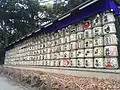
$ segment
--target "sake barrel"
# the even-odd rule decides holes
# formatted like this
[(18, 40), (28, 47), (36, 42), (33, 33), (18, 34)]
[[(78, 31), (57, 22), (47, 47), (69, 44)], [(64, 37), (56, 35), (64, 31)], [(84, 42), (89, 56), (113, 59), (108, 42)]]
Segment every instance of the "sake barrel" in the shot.
[(64, 44), (60, 44), (62, 45), (58, 45), (60, 46), (60, 50), (63, 51), (64, 51)]
[(58, 33), (54, 33), (55, 40), (56, 39), (60, 38), (59, 37), (59, 34)]
[(103, 13), (102, 17), (103, 23), (104, 24), (112, 22), (115, 22), (115, 18), (113, 13)]
[(103, 47), (95, 47), (94, 50), (94, 57), (103, 57), (104, 55), (104, 51)]
[(64, 39), (65, 43), (71, 42), (70, 41), (70, 37), (69, 36), (65, 36)]
[(91, 20), (87, 20), (83, 21), (83, 29), (85, 30), (91, 28), (92, 28), (92, 24)]
[(70, 30), (70, 34), (72, 34), (76, 33), (77, 30), (76, 25), (69, 25), (68, 27)]
[(108, 23), (110, 24), (105, 24), (103, 27), (103, 33), (104, 35), (114, 33), (116, 33), (116, 28), (114, 23)]
[(64, 66), (72, 66), (72, 60), (68, 58), (69, 59), (65, 59), (64, 64)]
[(56, 60), (55, 62), (55, 66), (59, 66), (59, 60)]
[(77, 48), (80, 49), (85, 47), (85, 45), (83, 44), (85, 44), (84, 40), (81, 40), (77, 42)]
[(59, 39), (55, 39), (55, 45), (59, 45)]
[(104, 35), (103, 34), (103, 30), (102, 29), (104, 28), (100, 27), (94, 27), (93, 30), (93, 37), (100, 36)]
[(83, 49), (78, 49), (77, 52), (77, 58), (81, 57), (84, 58), (85, 52), (85, 50)]
[(72, 34), (70, 34), (70, 41), (76, 41), (77, 40), (76, 33)]
[(70, 34), (70, 30), (67, 26), (64, 31), (66, 37), (67, 36)]
[(51, 53), (51, 59), (54, 60), (55, 59), (54, 54), (55, 53)]
[(46, 52), (50, 54), (51, 52), (51, 48), (48, 48), (48, 52)]
[(60, 65), (61, 67), (64, 66), (65, 60), (64, 59), (60, 59)]
[(72, 50), (77, 49), (77, 42), (71, 42), (70, 45), (70, 49)]
[(82, 31), (83, 31), (83, 24), (82, 23), (78, 23), (77, 26), (77, 32)]
[(92, 29), (88, 29), (84, 31), (84, 37), (85, 39), (94, 37), (92, 35)]
[(93, 39), (85, 39), (85, 48), (88, 48), (93, 47)]
[(85, 49), (85, 57), (93, 57), (93, 49)]
[(55, 46), (55, 41), (53, 39), (51, 42), (51, 46)]
[(93, 66), (93, 59), (91, 58), (85, 58), (85, 67), (87, 67), (92, 68)]
[(94, 67), (97, 68), (104, 68), (105, 67), (104, 64), (104, 58), (94, 58)]
[(118, 56), (118, 51), (117, 46), (105, 46), (104, 51), (104, 55), (105, 57), (114, 56)]
[(76, 50), (72, 50), (71, 52), (70, 50), (70, 58), (76, 58), (77, 56), (77, 51)]
[(105, 67), (108, 68), (118, 68), (118, 59), (116, 58), (105, 58)]
[(63, 37), (64, 35), (64, 29), (58, 31), (60, 37)]
[(78, 58), (77, 61), (77, 67), (84, 67), (85, 66), (84, 61), (84, 59)]
[(39, 62), (41, 66), (43, 65), (43, 61), (41, 59), (40, 62)]
[(61, 59), (64, 58), (64, 52), (59, 52), (59, 56)]
[(107, 34), (109, 35), (105, 35), (104, 38), (104, 45), (117, 45), (118, 43), (118, 41), (116, 40), (118, 40), (116, 35), (114, 34)]
[(75, 67), (77, 66), (77, 60), (75, 59), (71, 59), (72, 63), (72, 66)]
[(102, 23), (102, 16), (101, 18), (100, 14), (96, 14), (98, 15), (95, 15), (92, 21), (92, 25), (93, 27), (100, 26)]
[(77, 40), (81, 40), (84, 39), (84, 32), (77, 32)]
[(47, 66), (50, 66), (50, 60), (47, 60)]
[(55, 60), (58, 59), (58, 53), (54, 53), (54, 58)]
[(50, 54), (47, 54), (47, 58), (48, 60), (52, 58), (51, 57)]
[(63, 57), (64, 58), (70, 58), (70, 54), (69, 51), (65, 51)]
[(70, 50), (70, 45), (71, 44), (68, 43), (64, 44), (64, 51)]
[(104, 45), (104, 41), (103, 37), (97, 36), (99, 37), (96, 37), (93, 39), (94, 47), (99, 46), (103, 46)]

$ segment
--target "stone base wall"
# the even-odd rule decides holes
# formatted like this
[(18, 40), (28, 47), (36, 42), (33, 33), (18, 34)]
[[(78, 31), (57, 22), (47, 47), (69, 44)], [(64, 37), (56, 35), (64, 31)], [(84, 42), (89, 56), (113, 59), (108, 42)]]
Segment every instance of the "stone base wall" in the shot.
[(67, 75), (51, 73), (41, 72), (42, 71), (28, 70), (23, 69), (9, 68), (1, 68), (0, 71), (1, 75), (4, 75), (16, 81), (22, 85), (29, 88), (29, 90), (120, 90), (120, 81), (118, 81), (107, 79), (102, 79), (86, 77), (78, 77)]

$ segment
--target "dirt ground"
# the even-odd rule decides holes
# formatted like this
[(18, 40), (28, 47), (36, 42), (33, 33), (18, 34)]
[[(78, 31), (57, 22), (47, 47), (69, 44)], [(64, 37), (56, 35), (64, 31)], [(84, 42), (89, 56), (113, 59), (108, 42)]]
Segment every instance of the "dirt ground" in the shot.
[(17, 69), (9, 68), (5, 68), (5, 69), (1, 71), (1, 73), (9, 78), (11, 78), (16, 81), (22, 85), (26, 87), (29, 87), (33, 89), (31, 90), (120, 90), (120, 82), (118, 79), (118, 81), (110, 79), (102, 79), (87, 77), (77, 77), (69, 75), (59, 74), (42, 72), (33, 70)]

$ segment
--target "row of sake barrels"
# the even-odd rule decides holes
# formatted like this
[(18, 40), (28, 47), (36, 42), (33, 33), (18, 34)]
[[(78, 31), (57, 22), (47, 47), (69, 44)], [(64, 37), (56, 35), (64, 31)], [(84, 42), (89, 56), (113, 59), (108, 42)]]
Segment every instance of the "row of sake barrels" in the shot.
[[(105, 46), (104, 50), (103, 51), (103, 47), (97, 47), (93, 49), (95, 50), (91, 49), (87, 49), (83, 50), (85, 49), (80, 49), (76, 51), (76, 50), (71, 51), (69, 52), (70, 51), (62, 52), (61, 53), (62, 55), (61, 56), (57, 56), (58, 53), (52, 53), (51, 58), (49, 56), (49, 54), (46, 54), (46, 56), (44, 56), (49, 58), (42, 58), (44, 59), (58, 59), (54, 57), (62, 58), (66, 58), (67, 57), (68, 58), (69, 57), (73, 58), (78, 57), (102, 57), (104, 52), (104, 56), (108, 57), (109, 56), (118, 56), (118, 53), (117, 46)], [(9, 58), (14, 58), (14, 56), (10, 56)], [(20, 57), (24, 56), (26, 55), (20, 55)], [(41, 60), (40, 57), (39, 59)], [(94, 54), (93, 52), (94, 50)]]
[(14, 60), (12, 59), (17, 60), (18, 57), (19, 60), (23, 59), (24, 60), (43, 60), (50, 59), (55, 60), (53, 59), (68, 58), (77, 58), (82, 57), (80, 58), (89, 57), (104, 57), (102, 56), (107, 57), (117, 57), (118, 55), (118, 51), (117, 46), (107, 46), (103, 47), (97, 47), (93, 49), (83, 49), (68, 51), (56, 53), (52, 53), (50, 54), (38, 55), (28, 56), (22, 55), (21, 57), (21, 55), (17, 57), (12, 56), (8, 57), (6, 57), (7, 60), (7, 58), (12, 60)]
[[(78, 43), (76, 42), (67, 43), (59, 46), (53, 46), (55, 47), (41, 49), (39, 50), (40, 49), (33, 51), (28, 51), (25, 53), (26, 52), (21, 52), (23, 56), (24, 55), (32, 55), (36, 54), (34, 55), (40, 54), (44, 54), (51, 53), (52, 51), (52, 53), (61, 51), (65, 51), (78, 49), (83, 48), (90, 48), (94, 47), (103, 46), (103, 42), (105, 46), (106, 45), (117, 45), (118, 42), (115, 34), (110, 34), (104, 37), (104, 43), (103, 41), (103, 37), (98, 37), (94, 39), (87, 39), (84, 41), (79, 41)], [(12, 53), (7, 55), (9, 56), (13, 56), (11, 55), (19, 54), (20, 56), (20, 53), (15, 52), (17, 53), (11, 52)]]
[[(104, 27), (106, 27), (107, 26), (107, 23), (110, 23), (110, 22), (115, 22), (115, 17), (114, 16), (113, 13), (107, 13), (103, 15), (103, 17), (104, 18), (103, 21), (105, 21), (105, 22), (103, 22), (103, 25), (106, 24)], [(92, 22), (90, 22), (90, 20), (86, 20), (86, 24), (85, 21), (84, 21), (83, 27), (82, 24), (80, 24), (78, 25), (79, 28), (76, 28), (78, 31), (85, 30), (90, 28), (92, 28), (91, 26), (92, 26)], [(73, 25), (73, 27), (72, 27), (72, 25), (70, 25), (71, 27), (69, 27), (68, 25), (69, 29), (66, 29), (64, 28), (58, 32), (63, 32), (63, 33), (60, 33), (59, 35), (65, 34), (65, 35), (68, 35), (69, 34), (69, 30), (73, 30), (74, 32), (75, 28), (73, 28), (75, 26)], [(101, 21), (101, 19), (98, 13), (98, 15), (96, 15), (96, 17), (94, 18), (93, 23), (95, 26), (101, 26), (101, 24), (100, 23), (102, 23)], [(55, 37), (56, 36), (56, 38), (59, 38), (59, 36), (58, 35), (56, 35), (56, 33), (53, 33), (50, 36), (46, 34), (46, 35), (42, 35), (38, 39), (45, 37), (44, 38), (48, 36), (48, 37), (53, 37), (53, 40)], [(45, 40), (46, 42), (47, 40)], [(81, 26), (82, 26), (82, 29)], [(64, 32), (63, 31), (64, 31)], [(108, 33), (108, 32), (107, 33)], [(41, 39), (42, 40), (42, 39)]]
[[(81, 39), (86, 39), (86, 41), (89, 37), (89, 39), (94, 37), (94, 39), (98, 38), (98, 36), (106, 35), (103, 37), (106, 38), (111, 37), (115, 38), (117, 37), (112, 33), (116, 33), (116, 31), (115, 24), (113, 23), (111, 23), (106, 26), (105, 27), (103, 30), (104, 30), (104, 34), (102, 34), (102, 27), (95, 27), (97, 28), (93, 29), (94, 33), (94, 35), (92, 35), (92, 31), (89, 29), (90, 30), (86, 30), (83, 32), (78, 32), (78, 34), (71, 34), (70, 37), (68, 36), (57, 39), (49, 42), (49, 41), (45, 43), (44, 42), (39, 44), (32, 47), (29, 46), (27, 49), (30, 50), (28, 49), (32, 50), (37, 49), (41, 49), (46, 47), (50, 47), (63, 44), (78, 40), (79, 41), (80, 40), (81, 42)], [(103, 41), (102, 39), (102, 43), (104, 41), (105, 43), (105, 39)], [(109, 34), (113, 34), (114, 35), (107, 35)]]
[[(65, 48), (62, 50), (69, 49), (84, 48), (86, 48), (100, 46), (104, 45), (117, 44), (117, 38), (115, 34), (108, 34), (103, 37), (99, 37), (101, 36), (98, 37), (98, 36), (94, 38), (95, 39), (87, 39), (76, 42), (76, 41), (68, 43), (63, 44), (62, 43), (62, 42), (60, 43), (63, 45), (58, 46), (54, 46), (56, 45), (54, 43), (50, 42), (52, 43), (51, 46), (51, 47), (58, 47)], [(39, 49), (43, 49), (46, 47), (42, 47), (45, 45), (43, 44), (39, 45), (34, 46), (34, 48), (32, 47), (27, 48), (27, 50), (26, 49), (22, 51), (24, 52), (24, 51), (35, 50)], [(84, 46), (83, 44), (85, 44), (85, 47)], [(63, 38), (62, 38), (63, 40), (65, 39)], [(53, 42), (55, 42), (54, 40)]]
[(117, 58), (93, 58), (95, 59), (91, 58), (80, 59), (82, 58), (78, 59), (68, 59), (54, 60), (49, 60), (35, 61), (18, 61), (14, 62), (16, 61), (12, 62), (6, 62), (6, 64), (13, 65), (20, 65), (35, 66), (50, 66), (57, 67), (55, 66), (64, 67), (62, 66), (67, 67), (69, 67), (67, 66), (72, 67), (85, 67), (94, 68), (92, 67), (99, 68), (118, 68), (118, 62)]
[[(71, 33), (69, 36), (64, 36), (66, 37), (61, 38), (58, 44), (65, 43), (68, 41), (68, 42), (78, 40), (89, 38), (96, 37), (94, 36), (101, 35), (99, 36), (104, 35), (105, 35), (109, 33), (116, 33), (116, 31), (115, 24), (113, 23), (107, 23), (109, 24), (105, 24), (102, 28), (102, 26), (96, 27), (92, 29), (88, 29), (80, 32), (75, 33)], [(40, 43), (38, 42), (44, 43), (46, 41), (48, 42), (50, 39), (46, 40), (44, 42), (44, 38), (45, 39), (48, 37), (46, 37), (39, 39), (38, 37), (38, 40), (36, 42)], [(56, 40), (60, 38), (58, 35), (58, 38)], [(65, 41), (62, 39), (65, 38)], [(48, 36), (49, 39), (51, 37)], [(55, 39), (52, 40), (55, 41)], [(57, 32), (56, 34), (58, 34)]]
[(84, 49), (74, 50), (62, 52), (56, 53), (47, 54), (41, 55), (42, 54), (38, 55), (26, 56), (25, 55), (23, 56), (19, 55), (21, 56), (15, 57), (10, 56), (12, 57), (6, 57), (7, 60), (7, 58), (12, 60), (14, 60), (12, 59), (16, 60), (20, 59), (18, 60), (34, 60), (32, 61), (37, 60), (45, 60), (49, 59), (54, 60), (64, 58), (77, 58), (92, 57), (102, 57), (100, 58), (105, 57), (118, 57), (118, 51), (117, 46), (106, 46), (104, 47), (96, 47), (93, 49)]
[[(112, 33), (116, 33), (115, 23), (114, 25), (114, 23), (111, 23), (107, 24), (102, 27), (103, 26), (99, 27), (96, 27), (92, 29), (88, 29), (80, 32), (70, 34), (69, 36), (61, 37), (60, 37), (57, 39), (52, 40), (51, 43), (54, 44), (50, 46), (52, 46), (55, 45), (55, 41), (56, 43), (56, 45), (63, 44), (69, 42), (79, 40), (91, 38), (98, 36), (100, 36)], [(48, 43), (46, 42), (41, 42), (44, 43)]]
[[(96, 37), (93, 39), (87, 39), (79, 41), (76, 42), (76, 41), (68, 43), (62, 44), (63, 45), (58, 45), (54, 46), (54, 45), (55, 44), (51, 45), (52, 46), (48, 48), (54, 47), (56, 48), (57, 47), (61, 47), (61, 50), (63, 47), (63, 50), (68, 49), (73, 49), (82, 48), (86, 48), (100, 46), (114, 44), (114, 45), (117, 44), (117, 38), (115, 34), (108, 34), (110, 35), (106, 35), (103, 37)], [(40, 49), (44, 49), (45, 47), (44, 48), (42, 47), (39, 48), (40, 45), (36, 45), (36, 46), (35, 50)], [(42, 44), (41, 44), (42, 46), (44, 45)], [(84, 44), (86, 45), (83, 45)]]

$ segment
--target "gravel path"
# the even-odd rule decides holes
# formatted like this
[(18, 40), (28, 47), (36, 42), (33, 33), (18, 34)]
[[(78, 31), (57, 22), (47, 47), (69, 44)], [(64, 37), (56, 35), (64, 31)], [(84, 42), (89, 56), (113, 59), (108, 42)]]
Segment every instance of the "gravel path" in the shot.
[(25, 67), (21, 66), (23, 67), (8, 66), (4, 66), (6, 67), (16, 69), (31, 70), (33, 70), (43, 72), (54, 73), (59, 74), (70, 75), (80, 77), (91, 77), (91, 78), (95, 77), (101, 79), (111, 79), (119, 81), (118, 80), (120, 81), (120, 69), (115, 69), (117, 70), (112, 69), (114, 70), (104, 69), (90, 69), (84, 68), (86, 69), (82, 68), (72, 68), (58, 67), (40, 67), (42, 66), (38, 67), (28, 67), (30, 66)]
[(28, 90), (24, 88), (22, 86), (11, 80), (3, 76), (0, 76), (0, 90)]
[[(9, 77), (13, 77), (14, 79), (15, 80), (19, 82), (26, 87), (26, 84), (29, 87), (33, 88), (31, 89), (34, 90), (38, 89), (41, 90), (120, 90), (120, 79), (115, 78), (115, 76), (118, 76), (119, 78), (120, 74), (119, 73), (115, 75), (115, 73), (103, 73), (105, 75), (102, 75), (103, 78), (99, 79), (101, 78), (97, 78), (99, 74), (91, 74), (96, 72), (90, 72), (86, 74), (87, 76), (89, 75), (92, 77), (86, 77), (85, 74), (84, 72), (76, 71), (78, 72), (76, 76), (65, 74), (66, 73), (72, 74), (75, 72), (73, 71), (70, 72), (66, 71), (63, 72), (64, 74), (61, 73), (61, 74), (57, 72), (55, 73), (51, 72), (53, 71), (56, 72), (53, 70), (52, 69), (50, 73), (49, 70), (47, 71), (49, 72), (45, 71), (48, 69), (43, 69), (42, 71), (40, 68), (30, 68), (31, 69), (25, 68), (4, 68), (4, 70), (2, 71), (4, 75), (7, 75)], [(83, 75), (78, 77), (79, 74), (81, 74)], [(18, 90), (16, 89), (8, 89), (11, 90)], [(99, 77), (101, 77), (101, 75), (102, 73), (100, 73)], [(23, 89), (17, 89), (20, 90), (25, 90)], [(39, 82), (39, 83), (37, 82), (38, 80)], [(40, 69), (41, 70), (37, 70), (39, 69)], [(62, 69), (61, 72), (63, 71)], [(96, 78), (95, 75), (97, 76)], [(60, 71), (59, 69), (58, 71)], [(82, 74), (83, 72), (84, 74)], [(106, 78), (107, 77), (109, 78)]]

